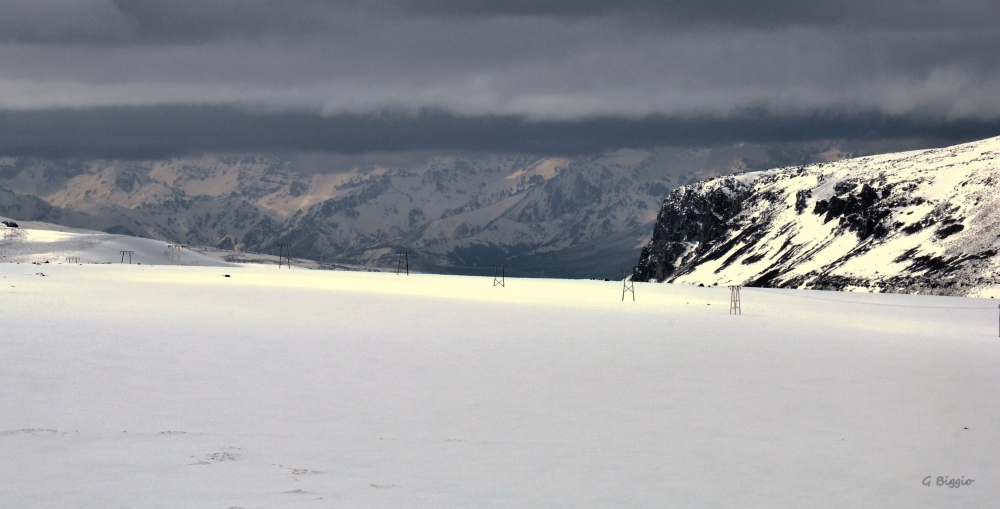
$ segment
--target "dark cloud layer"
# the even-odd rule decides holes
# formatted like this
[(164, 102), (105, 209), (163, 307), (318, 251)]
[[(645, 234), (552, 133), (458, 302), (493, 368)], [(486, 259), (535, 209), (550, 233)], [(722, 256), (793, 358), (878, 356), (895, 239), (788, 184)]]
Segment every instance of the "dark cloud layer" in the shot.
[(758, 2), (742, 0), (616, 0), (556, 0), (543, 2), (528, 0), (493, 1), (487, 0), (407, 0), (404, 4), (411, 12), (430, 13), (441, 16), (551, 16), (571, 19), (618, 16), (623, 20), (633, 21), (640, 19), (670, 28), (711, 26), (740, 27), (826, 26), (834, 25), (920, 28), (925, 27), (973, 26), (985, 27), (996, 21), (1000, 8), (993, 0), (961, 0), (954, 2), (930, 0), (829, 0), (813, 2), (794, 0), (777, 0)]
[(748, 142), (774, 143), (830, 139), (868, 139), (921, 138), (952, 142), (1000, 135), (1000, 120), (936, 120), (915, 116), (890, 116), (878, 113), (848, 114), (828, 113), (782, 116), (754, 110), (727, 117), (688, 118), (653, 115), (636, 119), (609, 117), (568, 120), (533, 121), (517, 116), (463, 117), (441, 111), (425, 111), (415, 114), (388, 112), (367, 115), (345, 114), (326, 116), (297, 112), (253, 112), (233, 107), (165, 106), (157, 107), (113, 107), (76, 110), (0, 111), (0, 154), (11, 156), (129, 158), (159, 158), (205, 151), (313, 151), (352, 154), (371, 152), (429, 150), (492, 151), (556, 155), (589, 153), (613, 149)]
[(1000, 9), (996, 0), (830, 0), (826, 1), (654, 0), (337, 0), (0, 0), (0, 148), (9, 153), (171, 154), (183, 151), (273, 148), (351, 153), (382, 150), (455, 149), (573, 152), (665, 144), (915, 135), (946, 139), (993, 135), (1000, 110)]
[(675, 31), (712, 27), (761, 29), (795, 26), (816, 27), (836, 26), (905, 29), (996, 29), (1000, 8), (994, 0), (830, 0), (819, 2), (784, 0), (753, 2), (741, 0), (556, 0), (542, 1), (520, 0), (210, 0), (7, 0), (0, 5), (0, 40), (30, 42), (64, 42), (117, 43), (139, 42), (194, 43), (235, 37), (255, 39), (270, 36), (297, 37), (320, 34), (336, 37), (340, 31), (380, 25), (411, 16), (446, 18), (549, 18), (572, 20), (595, 18), (623, 25), (629, 29), (658, 27)]
[(134, 42), (195, 43), (232, 37), (253, 38), (276, 34), (292, 35), (332, 28), (335, 20), (345, 12), (344, 5), (338, 2), (329, 3), (306, 0), (285, 0), (278, 2), (263, 0), (184, 0), (162, 1), (134, 0), (81, 0), (69, 3), (61, 0), (8, 0), (0, 9), (0, 40), (33, 43), (66, 43), (117, 44)]

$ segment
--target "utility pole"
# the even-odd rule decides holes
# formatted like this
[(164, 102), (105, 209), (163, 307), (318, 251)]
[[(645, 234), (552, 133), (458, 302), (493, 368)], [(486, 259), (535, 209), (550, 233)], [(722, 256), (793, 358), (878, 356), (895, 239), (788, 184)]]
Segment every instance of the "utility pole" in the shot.
[(632, 279), (635, 273), (636, 267), (633, 267), (631, 274), (626, 275), (624, 270), (621, 271), (623, 275), (623, 288), (622, 301), (626, 300), (625, 299), (625, 294), (630, 291), (632, 294), (633, 301), (635, 301), (634, 282)]
[(730, 315), (741, 315), (740, 286), (728, 286), (731, 290), (731, 296)]
[(125, 256), (128, 255), (129, 261), (128, 263), (131, 264), (132, 262), (132, 257), (133, 251), (129, 250), (124, 250), (120, 251), (121, 255), (122, 255), (121, 260), (122, 263), (124, 263)]
[(397, 265), (397, 276), (402, 272), (400, 271), (405, 271), (405, 273), (408, 277), (408, 250), (400, 250), (396, 252), (398, 256)]
[(290, 252), (290, 244), (279, 244), (279, 257), (278, 268), (280, 269), (283, 264), (287, 265), (289, 269), (291, 268), (290, 259), (291, 261)]
[(494, 287), (498, 285), (505, 288), (505, 269), (506, 265), (502, 264), (494, 264), (494, 276), (493, 285)]

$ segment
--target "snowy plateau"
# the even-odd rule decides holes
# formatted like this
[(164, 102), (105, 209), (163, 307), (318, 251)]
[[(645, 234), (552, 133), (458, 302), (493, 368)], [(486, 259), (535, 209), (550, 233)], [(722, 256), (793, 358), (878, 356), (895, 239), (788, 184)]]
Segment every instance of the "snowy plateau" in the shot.
[[(748, 288), (742, 292), (742, 316), (728, 315), (729, 293), (726, 288), (636, 282), (634, 298), (622, 299), (622, 281), (507, 278), (503, 287), (484, 277), (310, 269), (228, 261), (217, 252), (183, 252), (181, 266), (171, 266), (167, 245), (160, 241), (18, 221), (19, 228), (4, 229), (0, 292), (0, 507), (5, 508), (534, 508), (989, 508), (1000, 498), (1000, 379), (996, 300), (952, 296), (880, 294)], [(134, 263), (121, 263), (121, 250), (133, 251)]]
[(635, 279), (684, 283), (978, 296), (1000, 296), (1000, 171), (1000, 137), (946, 148), (873, 156), (719, 177), (674, 189), (665, 201), (654, 227), (652, 238), (642, 251)]

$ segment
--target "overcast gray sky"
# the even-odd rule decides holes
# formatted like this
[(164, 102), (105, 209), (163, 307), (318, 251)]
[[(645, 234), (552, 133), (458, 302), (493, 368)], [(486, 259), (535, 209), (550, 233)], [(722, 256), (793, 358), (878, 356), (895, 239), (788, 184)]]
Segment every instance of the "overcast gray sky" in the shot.
[(559, 0), (554, 1), (404, 0), (0, 0), (0, 149), (10, 154), (151, 155), (189, 150), (280, 148), (353, 152), (372, 150), (459, 148), (542, 151), (587, 151), (607, 148), (739, 140), (778, 141), (836, 136), (857, 137), (925, 136), (951, 140), (1000, 134), (1000, 1), (858, 0), (801, 1)]

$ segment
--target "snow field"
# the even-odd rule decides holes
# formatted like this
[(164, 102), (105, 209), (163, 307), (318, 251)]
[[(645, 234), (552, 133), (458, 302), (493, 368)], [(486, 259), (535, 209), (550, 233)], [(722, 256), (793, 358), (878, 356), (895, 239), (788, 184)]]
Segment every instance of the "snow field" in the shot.
[[(66, 263), (68, 257), (79, 258), (79, 263), (93, 264), (128, 263), (147, 265), (171, 265), (171, 258), (168, 243), (158, 240), (62, 227), (47, 223), (22, 221), (19, 228), (0, 227), (0, 263), (43, 263), (53, 264)], [(224, 261), (184, 248), (181, 252), (181, 265), (216, 266), (232, 266)], [(132, 251), (131, 255), (122, 255), (121, 251)]]
[[(743, 317), (728, 316), (728, 289), (636, 283), (636, 302), (621, 302), (621, 282), (513, 279), (494, 289), (491, 278), (274, 269), (270, 267), (204, 267), (0, 264), (0, 484), (0, 507), (203, 508), (312, 507), (925, 507), (988, 507), (998, 496), (999, 359), (996, 300), (941, 297), (743, 289)], [(921, 485), (927, 475), (976, 479), (960, 489)]]

